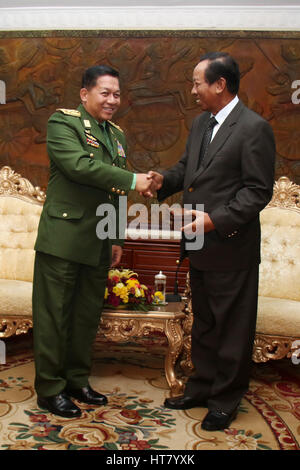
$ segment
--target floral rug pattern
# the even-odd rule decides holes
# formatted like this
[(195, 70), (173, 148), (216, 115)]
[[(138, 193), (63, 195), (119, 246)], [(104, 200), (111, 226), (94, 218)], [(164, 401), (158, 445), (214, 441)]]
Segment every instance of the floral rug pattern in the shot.
[(249, 391), (242, 401), (237, 418), (226, 431), (206, 432), (201, 429), (201, 422), (207, 411), (204, 407), (182, 411), (170, 410), (163, 407), (163, 401), (168, 395), (168, 387), (164, 376), (163, 357), (155, 357), (146, 351), (132, 354), (113, 350), (102, 354), (96, 347), (91, 383), (94, 388), (107, 395), (109, 403), (104, 407), (97, 407), (76, 402), (83, 410), (80, 418), (67, 419), (59, 417), (37, 407), (33, 385), (34, 375), (34, 366), (31, 354), (19, 352), (9, 357), (6, 365), (0, 366), (0, 450), (183, 450), (300, 450), (300, 371), (287, 360), (264, 364), (254, 365)]

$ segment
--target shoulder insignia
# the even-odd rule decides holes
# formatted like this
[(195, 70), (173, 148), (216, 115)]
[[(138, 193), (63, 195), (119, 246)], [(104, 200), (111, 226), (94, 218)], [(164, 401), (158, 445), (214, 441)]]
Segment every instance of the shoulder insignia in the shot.
[(116, 124), (111, 121), (108, 120), (109, 123), (123, 133), (125, 132)]
[(69, 115), (75, 117), (81, 117), (81, 112), (77, 110), (71, 109), (58, 108), (58, 109), (55, 110), (58, 111), (59, 111), (66, 115)]

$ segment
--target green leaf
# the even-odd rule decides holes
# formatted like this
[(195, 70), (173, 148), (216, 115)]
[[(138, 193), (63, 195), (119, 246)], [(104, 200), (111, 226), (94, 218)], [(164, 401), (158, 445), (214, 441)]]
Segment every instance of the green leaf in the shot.
[(68, 446), (68, 450), (76, 450), (81, 449), (81, 447), (77, 445), (73, 444), (71, 444)]
[(31, 438), (33, 436), (30, 434), (24, 433), (20, 433), (16, 438), (17, 440), (18, 438), (18, 440)]
[(103, 447), (105, 447), (105, 449), (110, 450), (118, 450), (118, 446), (114, 443), (104, 443)]
[(49, 432), (48, 439), (52, 441), (53, 442), (59, 443), (63, 443), (67, 442), (65, 440), (60, 438), (58, 435), (58, 431), (57, 430), (53, 430)]
[(273, 450), (271, 448), (266, 445), (260, 444), (258, 446), (259, 449), (269, 450)]
[(159, 442), (159, 439), (151, 439), (153, 440), (149, 440), (148, 443), (148, 444), (153, 445), (154, 445)]

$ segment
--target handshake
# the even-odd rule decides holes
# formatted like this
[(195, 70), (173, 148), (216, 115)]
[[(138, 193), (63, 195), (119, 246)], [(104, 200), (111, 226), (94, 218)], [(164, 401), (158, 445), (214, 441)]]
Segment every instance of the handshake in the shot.
[(150, 171), (147, 173), (148, 174), (144, 173), (137, 174), (135, 190), (145, 197), (153, 197), (154, 192), (158, 190), (162, 187), (164, 176), (159, 173), (154, 171)]

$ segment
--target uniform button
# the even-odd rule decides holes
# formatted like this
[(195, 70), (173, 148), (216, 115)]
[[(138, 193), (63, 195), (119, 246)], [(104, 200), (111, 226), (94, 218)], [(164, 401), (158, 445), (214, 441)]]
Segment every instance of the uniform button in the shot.
[(67, 213), (63, 213), (63, 217), (67, 217), (68, 214)]
[(194, 190), (193, 186), (192, 188), (191, 186), (188, 190), (189, 192), (193, 192)]
[(92, 153), (90, 153), (90, 157), (93, 158), (94, 156), (94, 154)]
[(112, 191), (113, 192), (117, 191), (116, 190), (113, 186)]
[(116, 166), (114, 162), (112, 165), (112, 166)]
[(121, 192), (119, 188), (116, 192), (118, 193), (116, 194), (121, 194), (119, 193)]
[(125, 195), (125, 191), (123, 189), (121, 192), (121, 195)]

